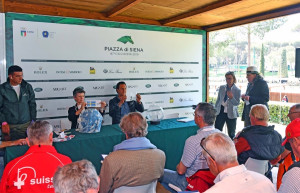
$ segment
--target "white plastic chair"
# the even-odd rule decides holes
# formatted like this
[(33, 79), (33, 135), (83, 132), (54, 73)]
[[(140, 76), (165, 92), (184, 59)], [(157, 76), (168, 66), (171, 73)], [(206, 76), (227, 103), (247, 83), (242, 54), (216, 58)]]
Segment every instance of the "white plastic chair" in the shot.
[(154, 181), (149, 184), (138, 186), (132, 187), (126, 186), (122, 186), (114, 190), (114, 193), (156, 193), (156, 189), (157, 181), (158, 180)]
[(179, 117), (179, 113), (171, 113), (173, 114), (168, 114), (164, 115), (164, 119), (168, 119), (177, 118)]
[(265, 174), (268, 170), (268, 160), (259, 160), (251, 158), (248, 158), (248, 159), (245, 164), (245, 166), (248, 170), (252, 171), (265, 175)]

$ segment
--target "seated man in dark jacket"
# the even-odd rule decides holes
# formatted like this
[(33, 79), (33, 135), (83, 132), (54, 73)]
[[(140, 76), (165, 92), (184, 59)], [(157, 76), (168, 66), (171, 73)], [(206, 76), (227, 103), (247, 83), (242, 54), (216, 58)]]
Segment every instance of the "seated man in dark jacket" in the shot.
[(240, 164), (244, 164), (249, 157), (260, 160), (272, 160), (278, 157), (285, 149), (281, 146), (282, 139), (281, 135), (276, 131), (274, 130), (274, 126), (268, 126), (269, 114), (267, 107), (264, 105), (258, 104), (251, 107), (250, 116), (251, 126), (244, 128), (235, 140), (235, 144), (238, 155), (238, 160)]
[(136, 110), (140, 112), (142, 112), (144, 111), (144, 107), (142, 102), (141, 101), (141, 96), (140, 94), (136, 94), (136, 101), (132, 99), (129, 100), (131, 101), (126, 101), (127, 99), (127, 94), (126, 96), (127, 88), (126, 83), (122, 81), (120, 82), (118, 82), (116, 86), (116, 91), (118, 94), (119, 95), (115, 97), (109, 101), (109, 114), (112, 118), (112, 124), (119, 124), (122, 117), (131, 112), (135, 112)]

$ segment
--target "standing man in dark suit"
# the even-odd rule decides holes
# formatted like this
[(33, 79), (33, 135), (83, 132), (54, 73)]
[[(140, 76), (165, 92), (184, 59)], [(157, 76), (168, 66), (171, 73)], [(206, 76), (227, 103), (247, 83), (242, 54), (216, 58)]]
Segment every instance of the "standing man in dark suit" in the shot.
[(118, 94), (119, 95), (115, 97), (109, 101), (109, 114), (112, 118), (112, 124), (119, 124), (122, 117), (131, 112), (135, 112), (136, 110), (140, 112), (142, 112), (144, 111), (144, 107), (141, 101), (141, 96), (140, 94), (136, 94), (136, 101), (132, 100), (133, 101), (126, 101), (127, 97), (126, 95), (127, 89), (126, 83), (122, 81), (120, 82), (118, 82), (116, 86), (116, 91)]
[(244, 102), (244, 107), (242, 117), (243, 122), (244, 120), (244, 126), (246, 127), (251, 125), (250, 120), (249, 113), (252, 106), (256, 104), (262, 104), (268, 107), (267, 101), (268, 103), (269, 99), (269, 88), (266, 81), (263, 78), (258, 72), (256, 67), (250, 65), (247, 69), (247, 77), (246, 77), (249, 83), (248, 84), (247, 89), (245, 94), (241, 94), (243, 95), (241, 97)]

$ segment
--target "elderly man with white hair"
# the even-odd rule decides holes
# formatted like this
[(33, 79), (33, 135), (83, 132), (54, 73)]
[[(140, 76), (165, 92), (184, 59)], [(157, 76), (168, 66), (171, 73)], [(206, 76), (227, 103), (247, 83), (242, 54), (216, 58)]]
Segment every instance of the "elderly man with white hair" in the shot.
[(53, 182), (54, 188), (56, 193), (98, 193), (100, 180), (95, 169), (95, 168), (91, 162), (87, 160), (80, 160), (82, 161), (77, 161), (64, 166), (58, 169), (55, 174), (53, 178)]
[(64, 155), (58, 153), (52, 145), (53, 141), (53, 128), (48, 121), (36, 121), (30, 125), (27, 129), (27, 134), (28, 138), (26, 138), (29, 148), (27, 152), (23, 155), (9, 162), (6, 166), (1, 180), (0, 189), (0, 193), (12, 192), (49, 193), (53, 193), (54, 191), (52, 180), (53, 180), (53, 176), (57, 168), (58, 167), (72, 162), (70, 158)]
[(120, 126), (126, 137), (126, 140), (114, 147), (114, 151), (105, 158), (102, 165), (100, 175), (100, 193), (112, 193), (116, 189), (123, 186), (142, 186), (154, 182), (163, 175), (165, 160), (165, 154), (154, 145), (146, 138), (148, 125), (146, 120), (139, 112), (133, 112), (124, 116), (121, 121)]
[(240, 134), (236, 137), (235, 141), (235, 145), (237, 150), (238, 156), (238, 160), (240, 164), (244, 164), (250, 157), (254, 159), (263, 160), (272, 160), (278, 157), (285, 149), (281, 146), (282, 139), (281, 135), (276, 131), (274, 129), (274, 125), (270, 126), (268, 125), (269, 115), (268, 108), (264, 105), (258, 104), (251, 107), (250, 116), (251, 125), (243, 129)]
[(203, 154), (207, 161), (210, 170), (216, 177), (214, 181), (215, 185), (208, 189), (205, 193), (245, 193), (275, 193), (276, 191), (274, 186), (269, 179), (261, 174), (247, 170), (245, 166), (238, 163), (237, 158), (237, 153), (233, 142), (229, 137), (222, 133), (214, 133), (203, 139), (200, 144), (203, 150), (202, 149)]

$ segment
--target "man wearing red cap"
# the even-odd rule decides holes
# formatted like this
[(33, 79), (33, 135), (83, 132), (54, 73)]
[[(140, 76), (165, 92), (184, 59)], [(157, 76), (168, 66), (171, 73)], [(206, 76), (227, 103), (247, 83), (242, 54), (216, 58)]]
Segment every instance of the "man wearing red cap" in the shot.
[[(299, 185), (300, 177), (300, 162), (295, 163), (289, 167), (288, 171), (284, 174), (282, 181), (282, 183), (278, 192), (279, 193), (300, 193), (300, 183)], [(286, 139), (282, 142), (283, 147), (288, 141), (290, 144), (294, 154), (298, 157), (300, 157), (300, 118), (298, 118), (294, 120), (287, 126), (286, 131)]]

